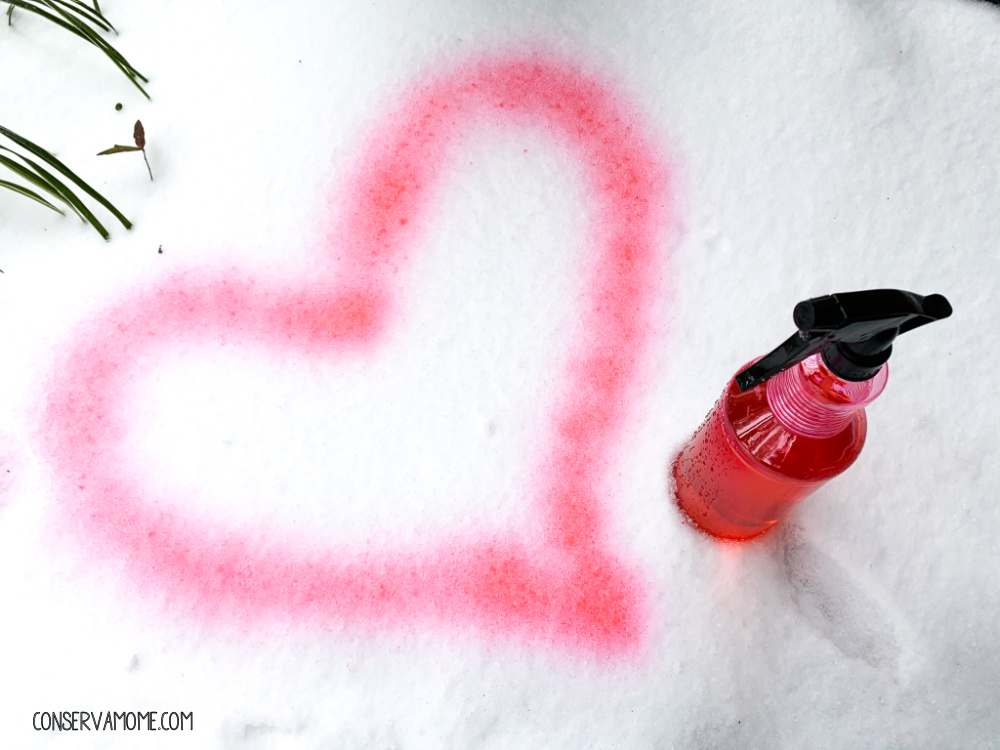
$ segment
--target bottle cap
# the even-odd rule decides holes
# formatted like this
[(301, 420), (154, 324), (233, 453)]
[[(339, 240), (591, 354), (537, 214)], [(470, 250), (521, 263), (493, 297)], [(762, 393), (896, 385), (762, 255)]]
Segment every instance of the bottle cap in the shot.
[(799, 303), (794, 307), (793, 319), (799, 330), (778, 347), (736, 376), (736, 382), (741, 391), (747, 391), (817, 352), (831, 371), (845, 381), (863, 381), (874, 377), (891, 355), (893, 343), (897, 336), (927, 323), (949, 317), (952, 313), (951, 305), (944, 296), (937, 294), (925, 296), (895, 289), (879, 289), (835, 294), (811, 299)]

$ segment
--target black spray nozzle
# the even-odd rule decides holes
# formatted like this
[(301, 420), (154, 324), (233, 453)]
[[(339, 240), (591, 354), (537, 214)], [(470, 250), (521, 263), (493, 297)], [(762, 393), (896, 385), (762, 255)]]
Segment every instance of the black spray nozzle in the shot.
[(810, 299), (795, 305), (793, 319), (799, 330), (774, 350), (737, 375), (736, 382), (741, 391), (747, 391), (795, 364), (818, 352), (832, 372), (845, 380), (862, 381), (874, 377), (891, 354), (893, 342), (897, 336), (920, 326), (950, 316), (953, 310), (946, 298), (938, 294), (923, 296), (900, 290), (881, 289), (836, 294)]

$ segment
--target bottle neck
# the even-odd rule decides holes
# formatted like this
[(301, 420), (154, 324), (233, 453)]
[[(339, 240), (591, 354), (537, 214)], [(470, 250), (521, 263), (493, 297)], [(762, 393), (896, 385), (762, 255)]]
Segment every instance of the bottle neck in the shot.
[(886, 384), (888, 373), (888, 364), (883, 365), (876, 375), (868, 380), (855, 382), (842, 379), (829, 370), (823, 362), (820, 355), (816, 354), (771, 378), (764, 385), (768, 406), (781, 424), (794, 433), (811, 438), (825, 438), (838, 434), (849, 425), (855, 414), (880, 395)]

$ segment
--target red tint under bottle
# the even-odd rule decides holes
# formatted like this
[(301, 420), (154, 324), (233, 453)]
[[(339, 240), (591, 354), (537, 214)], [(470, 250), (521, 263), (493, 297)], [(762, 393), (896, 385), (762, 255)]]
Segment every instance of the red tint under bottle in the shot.
[(763, 534), (785, 515), (791, 507), (850, 466), (861, 452), (867, 431), (864, 405), (877, 397), (886, 381), (885, 367), (878, 382), (862, 384), (844, 381), (829, 371), (818, 356), (811, 357), (769, 381), (742, 393), (734, 380), (673, 464), (678, 504), (700, 528), (717, 537), (742, 541)]

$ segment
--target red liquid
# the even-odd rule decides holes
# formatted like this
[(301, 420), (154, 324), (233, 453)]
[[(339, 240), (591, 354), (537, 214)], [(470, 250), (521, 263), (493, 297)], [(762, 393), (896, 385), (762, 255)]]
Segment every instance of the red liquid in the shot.
[(782, 425), (772, 413), (765, 395), (766, 382), (742, 394), (733, 380), (729, 387), (674, 463), (673, 470), (679, 507), (704, 531), (721, 538), (743, 540), (762, 534), (783, 517), (791, 507), (850, 466), (863, 448), (866, 432), (866, 418), (862, 408), (842, 431), (828, 438), (812, 438), (796, 434)]

